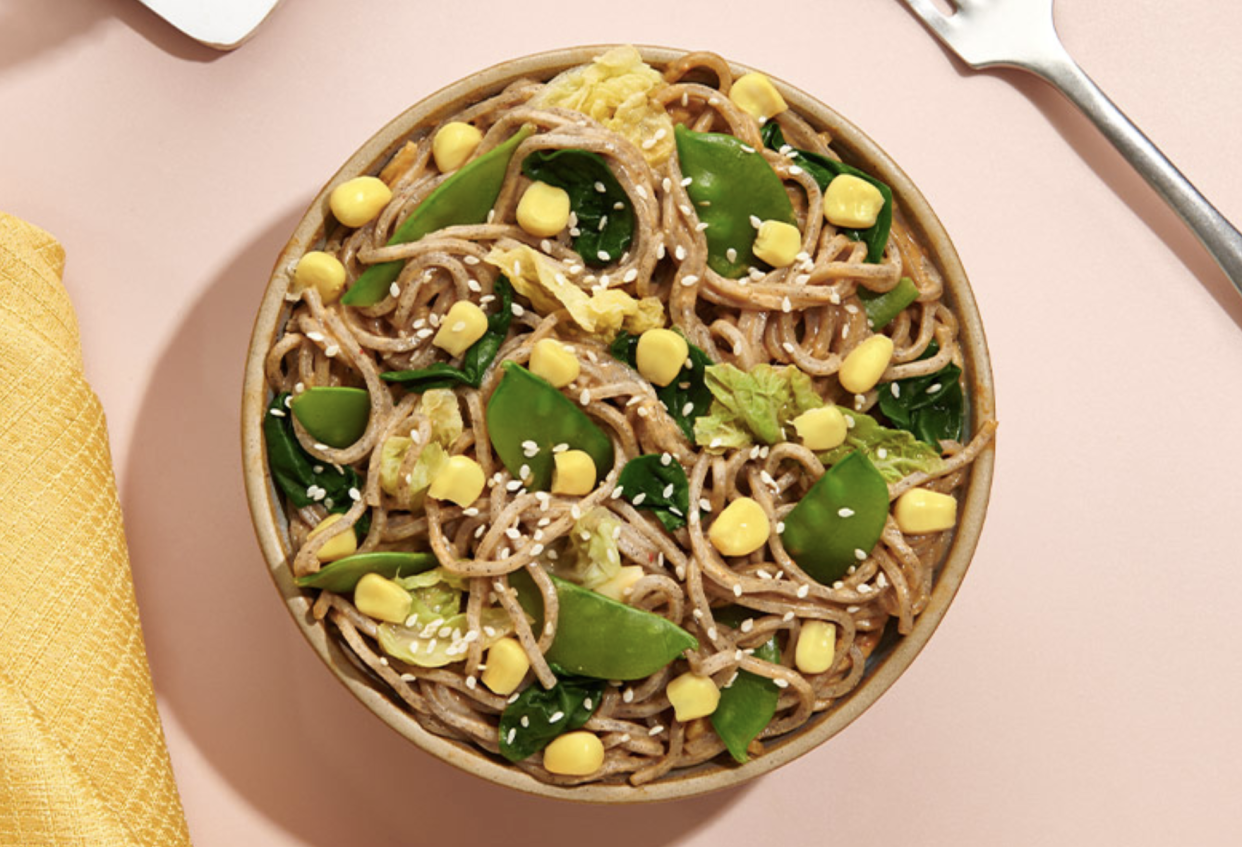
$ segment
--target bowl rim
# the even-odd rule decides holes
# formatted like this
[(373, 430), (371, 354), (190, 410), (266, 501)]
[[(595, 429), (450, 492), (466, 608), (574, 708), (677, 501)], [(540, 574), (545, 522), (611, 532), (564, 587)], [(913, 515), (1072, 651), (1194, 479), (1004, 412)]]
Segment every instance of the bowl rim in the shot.
[[(987, 509), (994, 466), (994, 441), (971, 464), (956, 529), (937, 574), (929, 604), (916, 619), (911, 633), (896, 640), (844, 700), (794, 731), (765, 742), (765, 753), (744, 764), (711, 761), (670, 774), (650, 785), (592, 784), (568, 787), (548, 785), (470, 745), (431, 734), (388, 694), (335, 637), (310, 617), (311, 599), (294, 582), (287, 563), (292, 554), (285, 532), (287, 525), (267, 465), (261, 426), (269, 399), (265, 373), (266, 354), (289, 312), (285, 297), (291, 270), (298, 257), (321, 237), (330, 190), (353, 175), (374, 174), (410, 134), (522, 77), (545, 79), (566, 68), (583, 64), (616, 44), (603, 44), (549, 50), (505, 61), (445, 86), (402, 112), (362, 144), (318, 193), (275, 262), (253, 329), (245, 370), (241, 416), (241, 437), (245, 487), (254, 529), (270, 574), (300, 632), (341, 683), (373, 713), (415, 745), (439, 759), (487, 781), (538, 796), (591, 803), (626, 804), (687, 798), (736, 786), (799, 758), (848, 726), (890, 688), (927, 643), (944, 616), (966, 574), (981, 533)], [(843, 159), (871, 172), (891, 186), (904, 221), (918, 234), (945, 281), (946, 295), (962, 327), (962, 348), (967, 365), (971, 432), (996, 414), (989, 350), (974, 296), (958, 255), (944, 227), (914, 183), (874, 141), (844, 117), (803, 90), (769, 75), (792, 109), (833, 137), (833, 147)], [(646, 62), (661, 66), (692, 51), (659, 46), (636, 45)], [(756, 70), (725, 58), (736, 75)]]

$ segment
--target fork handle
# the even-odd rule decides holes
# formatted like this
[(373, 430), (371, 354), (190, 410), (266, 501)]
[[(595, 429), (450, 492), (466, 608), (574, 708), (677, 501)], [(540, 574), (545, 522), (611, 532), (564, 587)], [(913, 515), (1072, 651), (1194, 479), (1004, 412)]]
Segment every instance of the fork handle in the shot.
[(1024, 66), (1060, 90), (1085, 114), (1170, 206), (1191, 230), (1224, 272), (1232, 284), (1242, 294), (1242, 235), (1193, 185), (1102, 91), (1062, 48), (1058, 55), (1050, 54)]

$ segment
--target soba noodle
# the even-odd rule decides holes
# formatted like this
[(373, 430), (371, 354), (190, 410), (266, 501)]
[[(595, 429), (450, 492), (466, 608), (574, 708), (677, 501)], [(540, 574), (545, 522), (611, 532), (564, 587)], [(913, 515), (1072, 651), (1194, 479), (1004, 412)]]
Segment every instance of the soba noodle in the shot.
[[(763, 755), (763, 741), (792, 731), (851, 692), (886, 629), (905, 635), (925, 608), (951, 532), (904, 535), (891, 515), (875, 548), (840, 580), (825, 585), (810, 578), (783, 548), (777, 531), (757, 553), (723, 558), (707, 535), (712, 519), (737, 497), (751, 496), (777, 528), (825, 468), (820, 455), (794, 440), (727, 450), (708, 449), (688, 439), (649, 381), (612, 354), (609, 335), (586, 332), (563, 310), (540, 310), (519, 294), (506, 338), (478, 387), (453, 387), (464, 427), (447, 452), (475, 459), (489, 482), (480, 500), (466, 508), (427, 496), (414, 506), (408, 477), (434, 433), (420, 396), (380, 376), (451, 360), (431, 339), (453, 303), (465, 299), (495, 309), (500, 269), (487, 259), (496, 252), (529, 247), (584, 291), (619, 290), (637, 298), (657, 297), (672, 324), (711, 360), (748, 371), (762, 364), (797, 366), (826, 402), (875, 413), (878, 389), (853, 397), (836, 379), (844, 358), (871, 334), (858, 291), (888, 292), (909, 276), (919, 296), (882, 330), (895, 344), (884, 382), (934, 373), (950, 363), (963, 364), (958, 321), (943, 299), (940, 275), (897, 208), (881, 261), (867, 262), (867, 248), (823, 220), (821, 186), (784, 151), (764, 149), (759, 122), (729, 98), (733, 75), (720, 57), (697, 52), (670, 64), (648, 98), (649, 108), (690, 129), (731, 134), (763, 154), (791, 197), (806, 252), (790, 267), (755, 269), (735, 280), (710, 268), (707, 242), (674, 150), (653, 163), (655, 143), (639, 143), (578, 110), (539, 104), (547, 81), (522, 81), (443, 120), (469, 123), (484, 133), (476, 158), (509, 139), (522, 125), (535, 128), (512, 156), (501, 193), (487, 222), (436, 230), (411, 243), (388, 245), (399, 224), (444, 180), (431, 155), (436, 126), (421, 127), (380, 173), (394, 197), (374, 220), (355, 229), (333, 224), (318, 249), (338, 257), (351, 282), (376, 262), (404, 260), (400, 274), (380, 302), (360, 307), (325, 302), (313, 286), (290, 295), (292, 313), (267, 359), (271, 391), (296, 395), (314, 386), (358, 386), (370, 393), (370, 416), (362, 437), (342, 448), (328, 447), (295, 425), (300, 447), (319, 464), (355, 468), (363, 482), (341, 522), (341, 529), (370, 520), (358, 551), (429, 550), (464, 586), (464, 629), (448, 636), (458, 649), (451, 662), (435, 668), (410, 665), (380, 648), (377, 621), (359, 612), (350, 596), (321, 590), (312, 608), (429, 731), (499, 753), (498, 719), (513, 697), (498, 695), (479, 682), (488, 652), (479, 636), (486, 615), (502, 615), (531, 662), (523, 687), (556, 684), (556, 670), (543, 656), (555, 637), (558, 601), (543, 552), (563, 549), (581, 516), (597, 509), (616, 520), (615, 542), (622, 564), (644, 569), (625, 602), (676, 622), (700, 645), (646, 679), (609, 684), (584, 728), (603, 741), (604, 763), (590, 775), (551, 774), (536, 754), (515, 764), (541, 781), (557, 784), (627, 780), (636, 785), (728, 753), (707, 720), (676, 721), (665, 687), (686, 669), (726, 687), (741, 670), (774, 681), (780, 691), (774, 717), (750, 745), (750, 755)], [(501, 361), (528, 364), (536, 341), (552, 337), (572, 346), (582, 373), (564, 391), (612, 441), (617, 459), (590, 493), (579, 497), (527, 490), (497, 457), (487, 430), (486, 408), (502, 377)], [(529, 183), (519, 164), (533, 150), (589, 150), (603, 157), (634, 208), (634, 232), (629, 251), (602, 267), (591, 267), (575, 252), (572, 229), (546, 239), (530, 235), (515, 222), (515, 208)], [(692, 505), (685, 526), (672, 531), (613, 490), (626, 461), (645, 454), (667, 455), (685, 470)], [(943, 441), (939, 467), (890, 482), (890, 500), (916, 486), (951, 494), (961, 489), (972, 462), (993, 436), (989, 421), (966, 443)], [(331, 533), (306, 537), (329, 513), (323, 501), (288, 509), (294, 575), (315, 573)], [(825, 673), (800, 673), (793, 657), (801, 628), (818, 619), (835, 627), (835, 656)], [(793, 147), (836, 159), (828, 139), (790, 109), (772, 117)], [(537, 632), (507, 582), (518, 569), (528, 572), (543, 598), (547, 627)], [(384, 445), (393, 437), (410, 437), (393, 492), (381, 480)], [(747, 619), (735, 628), (716, 620), (724, 606), (741, 607)], [(776, 635), (780, 664), (752, 655)], [(940, 350), (922, 359), (933, 340)]]

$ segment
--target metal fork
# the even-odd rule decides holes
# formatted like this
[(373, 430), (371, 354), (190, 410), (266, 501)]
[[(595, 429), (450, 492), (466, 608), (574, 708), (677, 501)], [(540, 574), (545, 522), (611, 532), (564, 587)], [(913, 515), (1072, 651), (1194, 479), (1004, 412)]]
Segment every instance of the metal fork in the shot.
[(949, 15), (940, 11), (931, 0), (902, 0), (945, 45), (975, 70), (997, 67), (1014, 67), (1034, 73), (1056, 87), (1084, 113), (1184, 221), (1242, 294), (1242, 233), (1238, 232), (1101, 90), (1071, 58), (1056, 33), (1052, 11), (1053, 0), (946, 0), (954, 9)]

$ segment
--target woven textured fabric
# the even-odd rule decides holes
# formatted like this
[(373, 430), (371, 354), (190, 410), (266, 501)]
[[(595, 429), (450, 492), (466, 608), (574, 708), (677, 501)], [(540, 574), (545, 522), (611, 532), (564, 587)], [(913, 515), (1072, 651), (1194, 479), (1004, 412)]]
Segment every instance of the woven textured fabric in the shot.
[(49, 234), (0, 212), (0, 847), (112, 847), (122, 845), (189, 845), (189, 839), (155, 705), (135, 599), (102, 410), (83, 376), (79, 336), (71, 303), (60, 281), (65, 252)]

